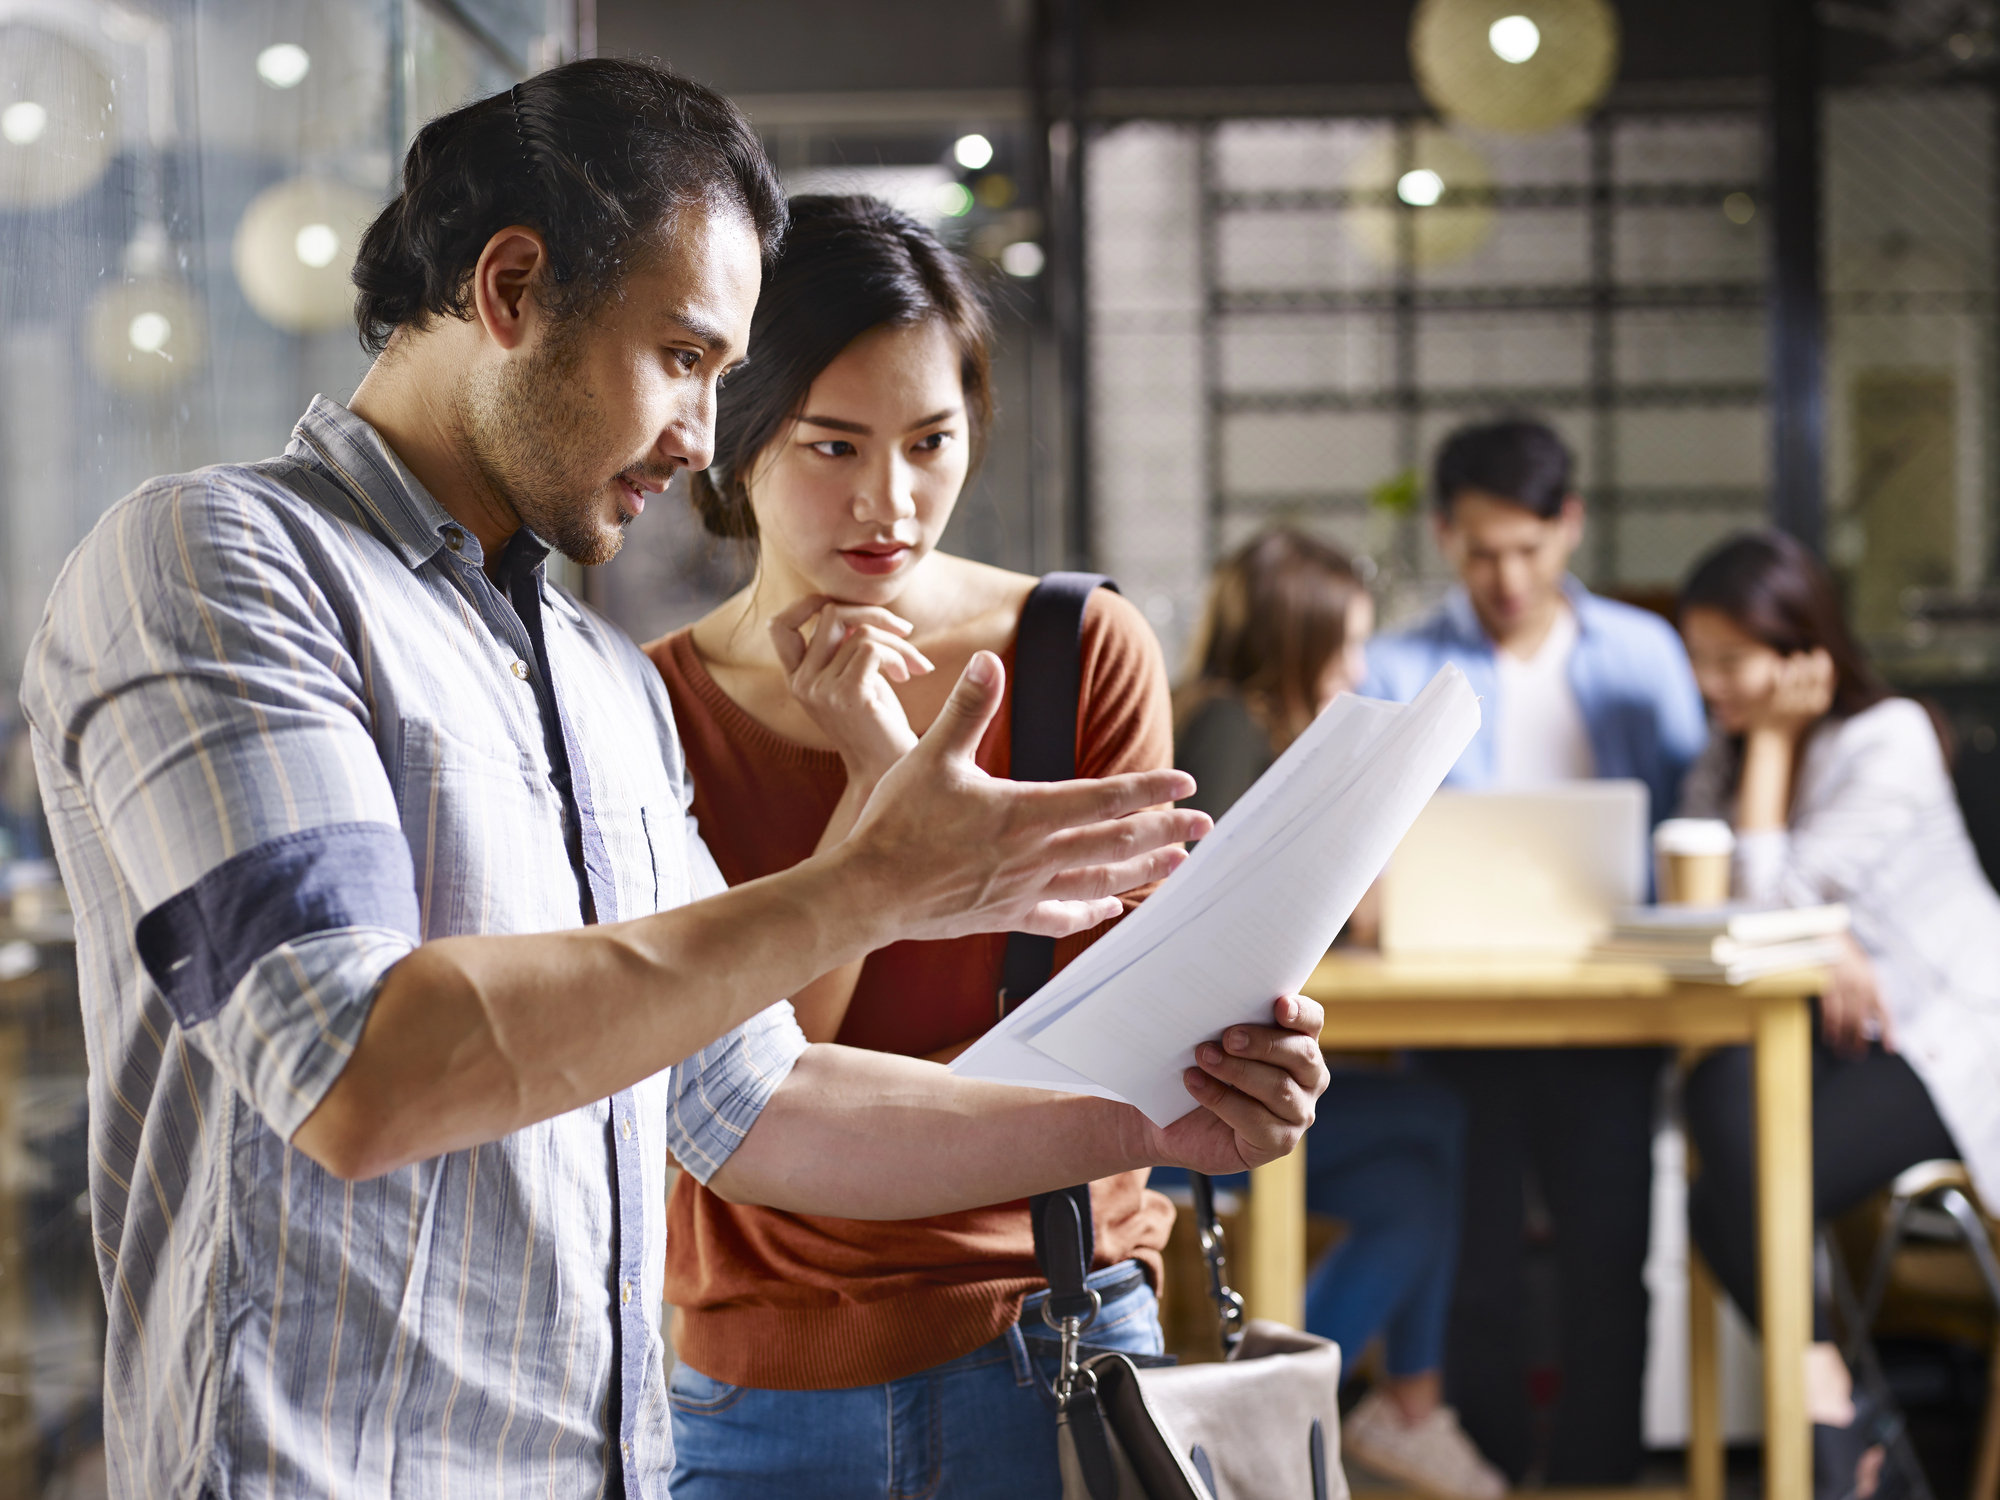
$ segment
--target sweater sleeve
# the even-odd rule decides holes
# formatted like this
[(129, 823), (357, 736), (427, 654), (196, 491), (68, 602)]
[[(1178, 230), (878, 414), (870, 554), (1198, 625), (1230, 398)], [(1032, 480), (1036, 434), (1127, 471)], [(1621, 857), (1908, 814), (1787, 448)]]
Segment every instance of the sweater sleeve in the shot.
[[(1914, 828), (1925, 796), (1947, 777), (1938, 740), (1923, 709), (1912, 701), (1892, 699), (1845, 722), (1829, 723), (1819, 731), (1833, 739), (1808, 751), (1807, 767), (1788, 828), (1739, 835), (1735, 863), (1736, 895), (1741, 899), (1797, 906), (1848, 899), (1890, 846)], [(1814, 767), (1814, 750), (1826, 759)]]

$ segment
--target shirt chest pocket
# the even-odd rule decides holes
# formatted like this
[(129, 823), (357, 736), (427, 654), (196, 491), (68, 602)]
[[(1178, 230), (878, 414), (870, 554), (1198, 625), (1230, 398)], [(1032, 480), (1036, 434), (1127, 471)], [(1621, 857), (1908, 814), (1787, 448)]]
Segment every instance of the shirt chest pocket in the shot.
[(581, 903), (564, 841), (561, 801), (535, 757), (518, 747), (477, 747), (429, 719), (405, 718), (401, 725), (401, 765), (397, 791), (404, 828), (414, 857), (424, 939), (467, 933), (518, 933), (573, 928), (581, 924)]

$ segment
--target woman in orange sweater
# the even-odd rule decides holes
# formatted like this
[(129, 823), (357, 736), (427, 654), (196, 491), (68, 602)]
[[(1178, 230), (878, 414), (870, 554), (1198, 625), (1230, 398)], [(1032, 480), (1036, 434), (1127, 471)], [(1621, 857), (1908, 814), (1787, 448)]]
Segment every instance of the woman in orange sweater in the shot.
[[(870, 198), (795, 198), (791, 234), (758, 304), (749, 361), (721, 393), (714, 466), (692, 477), (695, 502), (709, 531), (754, 542), (758, 564), (748, 585), (703, 620), (648, 647), (668, 686), (696, 790), (694, 812), (724, 875), (734, 884), (785, 868), (844, 837), (877, 779), (930, 723), (975, 650), (999, 652), (1012, 680), (1015, 628), (1036, 580), (934, 550), (980, 451), (990, 413), (987, 314), (964, 268), (927, 230)], [(1050, 1379), (1054, 1346), (1038, 1315), (1040, 1280), (1024, 1201), (898, 1224), (837, 1220), (731, 1205), (683, 1175), (671, 1196), (667, 1278), (679, 1365), (672, 1378), (676, 1500), (1058, 1494)], [(1004, 935), (892, 946), (792, 997), (808, 1038), (948, 1061), (996, 1021)], [(1114, 592), (1095, 591), (1082, 625), (1076, 764), (1081, 777), (1172, 765), (1171, 708), (1160, 652), (1142, 616)], [(1161, 1351), (1154, 1289), (1174, 1211), (1140, 1171), (1092, 1185), (1097, 1259), (1091, 1283), (1105, 1301), (1087, 1340), (1141, 1354)], [(977, 763), (991, 775), (1008, 773), (1012, 697), (983, 741)], [(1102, 930), (1058, 944), (1059, 966)]]

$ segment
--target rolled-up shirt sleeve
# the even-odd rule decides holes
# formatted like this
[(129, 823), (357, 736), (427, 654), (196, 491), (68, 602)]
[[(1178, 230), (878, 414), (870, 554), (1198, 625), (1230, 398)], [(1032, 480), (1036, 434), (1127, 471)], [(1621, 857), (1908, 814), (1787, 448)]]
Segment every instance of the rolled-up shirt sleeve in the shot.
[[(808, 1045), (789, 1001), (782, 999), (673, 1068), (666, 1143), (681, 1166), (705, 1186), (739, 1145)], [(697, 900), (723, 891), (728, 886), (690, 815), (685, 821), (693, 899)]]
[(412, 860), (388, 776), (371, 734), (365, 662), (308, 571), (296, 540), (266, 502), (197, 475), (146, 489), (122, 504), (60, 579), (24, 675), (23, 698), (44, 766), (56, 771), (101, 826), (130, 915), (138, 965), (188, 1038), (275, 1131), (287, 1139), (315, 1107), (350, 1055), (385, 972), (417, 944), (419, 925)]

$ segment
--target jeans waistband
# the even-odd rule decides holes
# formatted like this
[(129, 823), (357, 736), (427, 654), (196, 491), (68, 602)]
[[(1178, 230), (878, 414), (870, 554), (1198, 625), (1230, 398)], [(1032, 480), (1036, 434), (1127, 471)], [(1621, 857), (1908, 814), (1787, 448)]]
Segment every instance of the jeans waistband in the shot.
[[(1089, 1274), (1084, 1282), (1088, 1289), (1098, 1292), (1102, 1302), (1107, 1305), (1148, 1285), (1144, 1271), (1136, 1261), (1126, 1260)], [(1021, 1322), (1027, 1325), (1033, 1312), (1033, 1326), (1041, 1327), (1039, 1309), (1051, 1293), (1045, 1288), (1028, 1294), (1023, 1303)]]

